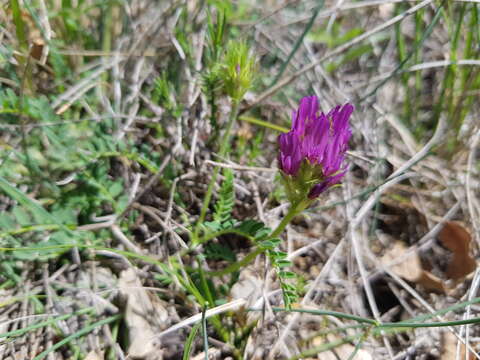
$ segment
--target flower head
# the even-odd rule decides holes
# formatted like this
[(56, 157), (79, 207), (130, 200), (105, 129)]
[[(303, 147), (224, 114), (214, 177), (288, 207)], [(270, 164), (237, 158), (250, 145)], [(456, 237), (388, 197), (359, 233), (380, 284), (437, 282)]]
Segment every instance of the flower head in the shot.
[(251, 88), (256, 72), (256, 59), (249, 47), (245, 42), (230, 41), (226, 46), (224, 62), (222, 66), (221, 77), (223, 81), (223, 86), (226, 93), (233, 100), (237, 102), (241, 101), (246, 92)]
[(349, 118), (355, 108), (349, 103), (342, 106), (338, 106), (332, 109), (326, 114), (319, 112), (318, 100), (316, 96), (308, 96), (301, 100), (298, 110), (293, 112), (291, 130), (287, 133), (280, 135), (278, 140), (280, 149), (279, 162), (291, 201), (297, 201), (303, 197), (308, 196), (309, 200), (317, 197), (328, 188), (340, 182), (346, 171), (344, 163), (345, 154), (351, 134), (349, 123)]

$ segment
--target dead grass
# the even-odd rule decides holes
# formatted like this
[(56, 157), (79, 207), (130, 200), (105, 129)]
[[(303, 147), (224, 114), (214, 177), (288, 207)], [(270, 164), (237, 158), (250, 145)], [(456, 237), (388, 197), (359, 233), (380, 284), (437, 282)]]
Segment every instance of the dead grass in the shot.
[[(478, 305), (466, 306), (452, 314), (437, 314), (442, 309), (477, 297), (480, 276), (477, 268), (452, 278), (447, 271), (453, 254), (438, 238), (446, 221), (455, 221), (472, 236), (466, 252), (478, 258), (480, 225), (478, 143), (480, 138), (478, 102), (465, 99), (465, 115), (460, 127), (455, 126), (453, 109), (465, 93), (478, 91), (478, 81), (456, 83), (452, 90), (444, 83), (453, 60), (457, 73), (479, 67), (478, 52), (465, 59), (469, 26), (465, 21), (452, 61), (452, 40), (460, 7), (466, 6), (466, 16), (473, 16), (474, 1), (379, 1), (356, 2), (326, 1), (309, 34), (292, 57), (282, 78), (270, 88), (282, 61), (286, 59), (309, 20), (316, 2), (285, 1), (239, 2), (232, 12), (233, 36), (249, 41), (258, 55), (260, 75), (241, 106), (241, 113), (287, 128), (290, 114), (300, 97), (316, 93), (323, 109), (351, 100), (357, 108), (353, 116), (350, 167), (342, 187), (330, 191), (287, 228), (282, 245), (305, 287), (297, 307), (338, 311), (390, 323), (427, 314), (435, 314), (435, 322), (478, 316)], [(24, 124), (8, 121), (1, 124), (2, 160), (22, 158), (22, 136), (42, 138), (42, 131), (63, 124), (77, 125), (113, 123), (112, 138), (129, 149), (148, 148), (148, 154), (155, 154), (152, 169), (121, 153), (108, 157), (108, 178), (121, 179), (128, 203), (120, 214), (107, 206), (74, 229), (91, 249), (75, 249), (43, 261), (16, 260), (15, 268), (3, 268), (3, 281), (18, 279), (1, 290), (0, 325), (5, 340), (0, 346), (1, 359), (40, 359), (40, 353), (94, 323), (120, 313), (123, 319), (101, 325), (45, 355), (49, 359), (181, 359), (190, 328), (201, 319), (202, 307), (170, 271), (192, 277), (192, 269), (215, 270), (225, 267), (225, 260), (198, 258), (207, 251), (203, 246), (190, 253), (187, 229), (196, 220), (214, 166), (230, 167), (235, 172), (235, 219), (257, 218), (272, 228), (279, 222), (287, 206), (275, 194), (276, 131), (238, 120), (229, 158), (217, 158), (218, 145), (207, 142), (212, 131), (208, 101), (201, 89), (202, 58), (206, 39), (206, 5), (199, 1), (132, 2), (111, 7), (110, 45), (102, 49), (78, 48), (79, 42), (66, 43), (54, 50), (65, 55), (72, 72), (69, 78), (53, 78), (48, 55), (32, 64), (31, 90), (35, 95), (46, 94), (58, 117), (53, 122), (39, 123), (29, 117)], [(336, 330), (352, 324), (350, 320), (297, 313), (274, 313), (282, 298), (274, 272), (261, 257), (240, 271), (239, 280), (230, 293), (222, 297), (226, 304), (208, 310), (210, 358), (223, 359), (241, 355), (246, 359), (293, 359), (306, 350), (339, 342), (333, 351), (307, 353), (301, 358), (336, 359), (350, 359), (357, 344), (362, 349), (354, 359), (479, 359), (479, 329), (475, 326), (417, 329), (374, 337), (367, 334), (343, 345), (340, 340), (358, 332), (354, 329)], [(0, 85), (20, 94), (22, 88), (11, 69), (22, 75), (22, 55), (9, 11), (0, 30), (0, 40), (15, 51), (0, 68)], [(403, 37), (409, 54), (438, 11), (444, 11), (415, 56), (400, 69), (399, 36)], [(16, 187), (48, 208), (39, 183), (28, 174), (16, 178)], [(416, 265), (436, 279), (437, 288), (408, 275), (398, 266), (414, 256)], [(253, 244), (237, 237), (223, 236), (213, 242), (228, 245), (240, 259)], [(171, 82), (170, 105), (155, 98), (154, 81), (164, 73)], [(84, 168), (77, 168), (41, 180), (61, 186), (76, 183)], [(91, 312), (77, 314), (45, 327), (29, 328), (35, 322), (91, 308)], [(227, 344), (215, 322), (220, 312), (224, 328), (237, 332), (238, 344)], [(40, 26), (61, 36), (57, 17), (39, 18)], [(94, 19), (105, 19), (105, 14), (82, 18), (84, 28), (100, 37)], [(219, 99), (219, 124), (226, 124), (230, 105), (226, 99)], [(49, 238), (50, 231), (22, 233), (22, 239), (33, 242)], [(0, 211), (9, 213), (18, 202), (2, 194)], [(204, 358), (201, 335), (194, 344), (195, 359)], [(264, 131), (257, 157), (251, 156), (255, 136)], [(405, 116), (407, 100), (415, 113), (414, 122)], [(59, 5), (47, 2), (47, 11), (54, 14)], [(227, 278), (208, 279), (218, 288)], [(265, 311), (246, 313), (245, 305)], [(402, 253), (391, 253), (396, 244), (402, 244)], [(336, 34), (328, 42), (326, 28)], [(50, 83), (64, 84), (60, 91)], [(360, 55), (351, 50), (365, 47)], [(385, 261), (385, 254), (398, 261)]]

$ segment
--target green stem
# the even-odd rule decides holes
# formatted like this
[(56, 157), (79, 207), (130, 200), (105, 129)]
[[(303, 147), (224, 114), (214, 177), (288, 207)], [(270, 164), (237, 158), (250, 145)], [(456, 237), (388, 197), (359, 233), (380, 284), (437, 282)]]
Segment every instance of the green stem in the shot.
[(291, 130), (282, 126), (278, 125), (265, 121), (256, 118), (251, 116), (246, 116), (244, 115), (239, 117), (239, 120), (254, 124), (260, 126), (267, 128), (269, 128), (276, 131), (284, 133), (287, 133)]
[[(217, 231), (213, 233), (209, 233), (202, 237), (198, 238), (195, 244), (197, 246), (198, 246), (220, 236), (228, 234), (235, 234), (239, 236), (243, 237), (253, 242), (254, 238), (247, 233), (245, 233), (239, 230), (230, 228), (231, 229), (226, 229)], [(197, 247), (190, 247), (190, 248), (182, 250), (180, 253), (182, 256), (190, 252), (196, 248)], [(1, 238), (2, 232), (1, 234), (0, 232), (0, 240)]]
[(202, 330), (203, 344), (204, 348), (205, 360), (207, 360), (209, 359), (208, 354), (209, 343), (208, 342), (208, 336), (207, 329), (206, 316), (207, 307), (205, 306), (202, 312), (202, 321), (201, 319), (202, 326)]
[[(221, 168), (215, 167), (204, 199), (199, 218), (194, 231), (193, 238), (193, 242), (196, 242), (200, 229), (201, 224), (204, 222), (206, 215), (212, 196), (217, 177)], [(239, 101), (232, 100), (232, 108), (225, 132), (222, 139), (221, 144), (219, 151), (219, 157), (225, 157), (228, 147), (230, 138), (230, 134), (234, 123), (238, 115), (239, 109)]]
[[(261, 247), (257, 247), (256, 249), (248, 254), (241, 260), (232, 264), (229, 266), (221, 270), (209, 272), (208, 274), (212, 276), (222, 276), (236, 271), (245, 266), (255, 259), (258, 255), (266, 251), (266, 249)], [(277, 227), (272, 232), (265, 240), (273, 239), (280, 235), (288, 224), (299, 212), (305, 208), (305, 202), (299, 203), (290, 207), (288, 212)]]
[[(205, 276), (201, 262), (201, 258), (197, 256), (197, 261), (199, 266), (198, 268), (200, 280), (200, 284), (204, 291), (207, 302), (207, 304), (215, 304), (214, 298), (211, 292)], [(211, 320), (216, 330), (221, 337), (224, 342), (230, 343), (230, 336), (227, 330), (223, 326), (221, 321), (219, 315), (213, 315)], [(206, 306), (208, 305), (203, 305)]]
[(289, 210), (278, 226), (276, 228), (270, 235), (267, 239), (271, 239), (276, 237), (283, 232), (283, 231), (288, 224), (298, 213), (304, 209), (303, 203), (298, 203), (300, 204), (295, 204), (290, 207)]
[[(300, 308), (292, 309), (274, 307), (271, 309), (275, 312), (289, 312), (306, 313), (315, 315), (328, 316), (332, 316), (341, 319), (353, 320), (362, 323), (366, 323), (375, 326), (380, 324), (375, 320), (367, 318), (357, 316), (345, 313), (334, 311), (323, 310), (309, 309), (298, 309)], [(249, 309), (249, 311), (258, 311), (255, 309)]]
[(437, 322), (427, 323), (409, 323), (405, 322), (391, 323), (386, 323), (378, 325), (376, 329), (395, 329), (410, 328), (408, 329), (416, 328), (439, 327), (458, 326), (463, 325), (474, 324), (478, 324), (480, 321), (480, 317), (475, 318), (452, 321)]
[(234, 272), (245, 266), (252, 261), (260, 254), (266, 250), (266, 249), (258, 247), (257, 247), (254, 251), (246, 255), (241, 261), (237, 262), (236, 262), (225, 268), (221, 270), (208, 272), (208, 275), (213, 276), (221, 276), (229, 274)]

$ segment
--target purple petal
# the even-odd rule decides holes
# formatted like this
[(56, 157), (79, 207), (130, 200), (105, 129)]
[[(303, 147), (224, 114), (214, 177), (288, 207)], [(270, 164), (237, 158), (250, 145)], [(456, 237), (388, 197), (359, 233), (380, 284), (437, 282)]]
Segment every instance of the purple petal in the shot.
[(300, 145), (300, 142), (297, 135), (292, 131), (285, 134), (281, 134), (278, 139), (280, 150), (280, 158), (279, 156), (281, 170), (290, 175), (295, 175), (299, 169), (302, 161), (302, 157)]
[(314, 96), (309, 96), (301, 99), (299, 107), (294, 117), (294, 121), (292, 121), (292, 130), (296, 132), (300, 136), (304, 136), (306, 129), (309, 125), (315, 118), (318, 111), (318, 99)]
[(323, 192), (332, 186), (339, 183), (346, 172), (346, 170), (343, 171), (337, 174), (326, 179), (312, 188), (309, 193), (308, 196), (311, 200), (317, 197)]
[(297, 179), (299, 186), (304, 186), (306, 181), (319, 181), (311, 189), (308, 196), (314, 198), (333, 185), (340, 182), (346, 171), (344, 162), (349, 140), (352, 134), (350, 129), (349, 120), (354, 109), (353, 105), (349, 103), (335, 107), (325, 114), (320, 111), (317, 96), (308, 96), (301, 99), (298, 109), (292, 113), (292, 127), (290, 132), (279, 136), (278, 141), (280, 149), (279, 160), (279, 167), (287, 175), (297, 176), (302, 163), (306, 159), (311, 166), (316, 167), (314, 178)]
[(328, 188), (328, 185), (327, 181), (324, 181), (314, 186), (310, 191), (308, 195), (308, 198), (313, 199), (317, 197)]

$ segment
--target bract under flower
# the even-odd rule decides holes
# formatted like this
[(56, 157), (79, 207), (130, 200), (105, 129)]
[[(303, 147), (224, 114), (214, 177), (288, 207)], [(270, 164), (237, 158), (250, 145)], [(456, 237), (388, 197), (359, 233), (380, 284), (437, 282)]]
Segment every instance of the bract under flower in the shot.
[(346, 171), (346, 167), (344, 163), (345, 154), (351, 134), (349, 119), (354, 109), (353, 105), (348, 103), (342, 106), (338, 106), (332, 109), (326, 114), (319, 112), (318, 100), (316, 96), (308, 96), (301, 100), (298, 110), (293, 112), (291, 130), (287, 133), (280, 135), (278, 140), (280, 149), (279, 164), (285, 179), (288, 183), (287, 192), (296, 192), (289, 195), (292, 201), (307, 196), (311, 199), (315, 198), (330, 187), (340, 182)]

